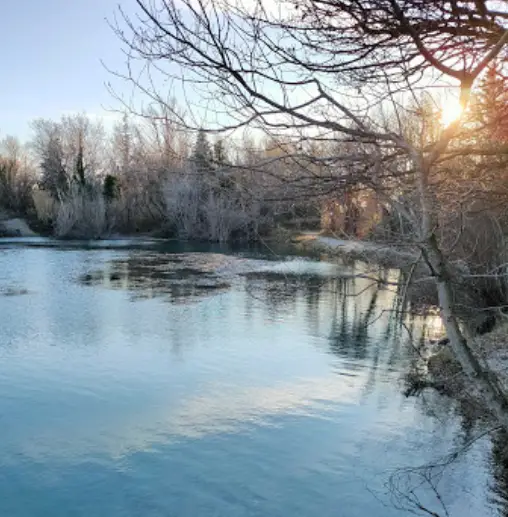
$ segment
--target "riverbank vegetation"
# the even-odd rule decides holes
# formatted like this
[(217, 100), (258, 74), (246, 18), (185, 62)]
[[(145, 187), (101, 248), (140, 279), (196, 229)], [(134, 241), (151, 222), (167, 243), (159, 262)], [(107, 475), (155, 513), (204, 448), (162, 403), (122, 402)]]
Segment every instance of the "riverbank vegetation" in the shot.
[(303, 221), (315, 227), (319, 220), (319, 203), (288, 198), (287, 177), (293, 175), (292, 164), (281, 158), (288, 152), (280, 143), (267, 139), (252, 140), (246, 137), (239, 143), (228, 144), (224, 138), (182, 128), (175, 123), (175, 117), (167, 107), (161, 107), (162, 112), (151, 111), (150, 119), (125, 115), (109, 133), (102, 124), (84, 115), (65, 116), (59, 121), (40, 119), (32, 123), (32, 139), (23, 145), (14, 137), (6, 137), (0, 143), (0, 209), (14, 217), (26, 218), (38, 231), (61, 238), (102, 238), (117, 234), (127, 235), (142, 234), (206, 241), (256, 240), (266, 235), (280, 222)]

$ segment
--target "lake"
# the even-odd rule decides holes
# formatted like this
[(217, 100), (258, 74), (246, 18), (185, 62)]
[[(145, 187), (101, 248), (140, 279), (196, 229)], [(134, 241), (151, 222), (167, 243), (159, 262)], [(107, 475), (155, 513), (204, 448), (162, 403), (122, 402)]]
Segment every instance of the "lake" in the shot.
[[(440, 330), (436, 318), (410, 318), (403, 327), (389, 312), (397, 305), (397, 295), (389, 285), (380, 290), (369, 278), (353, 278), (364, 266), (340, 261), (285, 255), (275, 251), (121, 241), (89, 245), (37, 239), (0, 241), (0, 430), (0, 515), (8, 517), (69, 516), (119, 517), (132, 516), (387, 517), (410, 514), (393, 506), (407, 506), (403, 496), (392, 491), (397, 487), (403, 491), (406, 478), (399, 470), (437, 461), (481, 432), (463, 420), (454, 402), (431, 391), (416, 397), (404, 397), (404, 377), (415, 355), (409, 337)], [(451, 516), (496, 515), (490, 444), (485, 437), (440, 476), (438, 488)], [(423, 485), (417, 493), (421, 502), (436, 511), (442, 511), (430, 487)], [(384, 271), (385, 278), (396, 280), (397, 272)]]

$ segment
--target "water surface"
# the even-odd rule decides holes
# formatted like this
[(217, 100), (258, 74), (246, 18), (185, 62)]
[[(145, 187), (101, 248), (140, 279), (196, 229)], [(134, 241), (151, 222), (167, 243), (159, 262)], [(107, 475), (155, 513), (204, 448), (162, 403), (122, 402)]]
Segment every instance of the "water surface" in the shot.
[[(452, 402), (429, 392), (420, 398), (404, 398), (402, 381), (413, 354), (405, 329), (393, 321), (389, 311), (398, 301), (390, 288), (378, 289), (367, 279), (350, 279), (357, 266), (293, 257), (274, 257), (268, 252), (220, 250), (162, 249), (158, 246), (105, 243), (95, 246), (34, 240), (27, 242), (4, 241), (0, 248), (0, 310), (2, 326), (0, 341), (0, 515), (13, 517), (62, 516), (167, 516), (352, 517), (405, 515), (395, 510), (385, 488), (390, 475), (398, 469), (434, 461), (470, 438), (475, 429), (466, 430)], [(490, 481), (488, 444), (484, 439), (443, 476), (439, 486), (451, 515), (474, 516), (495, 514), (487, 487)], [(422, 501), (437, 509), (430, 490), (421, 490)], [(409, 323), (415, 335), (422, 331), (423, 322), (417, 319)]]

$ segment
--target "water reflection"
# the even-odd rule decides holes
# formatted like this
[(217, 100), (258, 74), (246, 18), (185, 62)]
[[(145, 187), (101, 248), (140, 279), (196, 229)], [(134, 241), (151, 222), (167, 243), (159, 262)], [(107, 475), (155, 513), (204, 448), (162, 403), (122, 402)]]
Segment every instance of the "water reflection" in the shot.
[[(128, 290), (132, 300), (159, 297), (174, 304), (203, 300), (230, 289), (232, 285), (241, 286), (246, 294), (242, 301), (242, 313), (249, 319), (258, 301), (257, 309), (262, 311), (265, 321), (282, 321), (297, 314), (304, 318), (306, 326), (317, 336), (326, 336), (330, 353), (347, 359), (352, 362), (371, 363), (373, 373), (382, 358), (386, 365), (393, 368), (409, 361), (419, 343), (442, 334), (441, 320), (437, 315), (416, 313), (401, 296), (401, 288), (405, 283), (399, 271), (379, 268), (349, 261), (330, 263), (296, 259), (281, 261), (254, 260), (216, 253), (167, 253), (137, 252), (105, 263), (103, 267), (81, 275), (80, 281), (83, 285)], [(215, 317), (203, 306), (201, 318), (204, 325)], [(180, 343), (185, 339), (178, 335), (178, 324), (174, 329), (173, 342)], [(188, 326), (184, 323), (180, 332), (189, 332)]]
[(208, 254), (206, 261), (203, 254), (189, 254), (185, 255), (152, 253), (143, 252), (138, 254), (132, 254), (127, 258), (114, 260), (106, 264), (104, 268), (84, 274), (79, 278), (82, 284), (92, 286), (101, 286), (113, 289), (122, 289), (131, 291), (133, 299), (147, 299), (162, 295), (169, 301), (176, 303), (198, 300), (229, 288), (229, 284), (213, 272), (215, 268), (228, 261), (226, 256)]
[[(437, 323), (418, 315), (394, 318), (402, 312), (396, 271), (376, 271), (354, 263), (319, 263), (300, 258), (260, 259), (220, 254), (157, 253), (153, 250), (116, 252), (32, 250), (0, 257), (0, 282), (23, 286), (24, 274), (13, 267), (23, 259), (34, 286), (34, 296), (0, 298), (0, 310), (4, 316), (0, 353), (0, 410), (3, 432), (0, 450), (5, 476), (0, 475), (0, 513), (14, 516), (43, 515), (23, 509), (21, 501), (28, 500), (56, 515), (55, 508), (88, 508), (88, 515), (131, 516), (148, 501), (153, 505), (142, 515), (243, 515), (283, 517), (290, 514), (356, 517), (360, 515), (393, 516), (393, 509), (384, 507), (370, 492), (381, 493), (388, 470), (419, 463), (444, 455), (463, 433), (452, 402), (428, 393), (418, 400), (403, 397), (400, 382), (413, 354), (410, 339), (437, 331)], [(447, 502), (460, 515), (481, 515), (486, 507), (484, 489), (488, 472), (481, 463), (465, 458), (464, 470), (447, 478)], [(131, 494), (142, 506), (132, 506), (132, 500), (111, 501), (111, 494)]]
[[(93, 427), (100, 431), (92, 437), (90, 426), (73, 411), (69, 411), (69, 423), (60, 422), (58, 427), (39, 427), (36, 440), (24, 436), (18, 437), (18, 451), (27, 459), (42, 461), (46, 458), (78, 461), (90, 455), (104, 454), (113, 458), (120, 458), (134, 452), (150, 451), (156, 446), (177, 443), (182, 439), (200, 439), (223, 434), (244, 432), (255, 426), (277, 426), (277, 418), (286, 416), (301, 417), (326, 418), (328, 412), (334, 413), (342, 406), (357, 403), (360, 394), (354, 382), (332, 377), (330, 378), (302, 378), (296, 383), (278, 383), (272, 386), (234, 386), (230, 384), (217, 382), (210, 385), (205, 393), (184, 397), (177, 402), (168, 397), (165, 404), (152, 405), (143, 409), (137, 408), (136, 413), (125, 411), (120, 415), (95, 414)], [(15, 458), (10, 453), (3, 458), (5, 464), (15, 462)]]
[[(264, 301), (267, 315), (293, 314), (299, 305), (304, 305), (306, 322), (318, 334), (328, 328), (330, 349), (334, 354), (363, 362), (369, 356), (378, 361), (380, 349), (388, 358), (388, 365), (401, 360), (400, 344), (409, 340), (416, 345), (423, 340), (434, 339), (442, 334), (443, 330), (440, 318), (431, 312), (424, 314), (416, 312), (407, 304), (402, 306), (399, 283), (400, 273), (394, 270), (376, 270), (360, 264), (346, 266), (342, 264), (339, 269), (326, 275), (304, 274), (259, 271), (245, 274), (247, 292)], [(410, 347), (404, 352), (413, 355)]]
[(28, 289), (20, 287), (14, 286), (6, 286), (1, 288), (0, 289), (0, 296), (14, 297), (15, 296), (22, 296), (27, 295), (31, 293)]

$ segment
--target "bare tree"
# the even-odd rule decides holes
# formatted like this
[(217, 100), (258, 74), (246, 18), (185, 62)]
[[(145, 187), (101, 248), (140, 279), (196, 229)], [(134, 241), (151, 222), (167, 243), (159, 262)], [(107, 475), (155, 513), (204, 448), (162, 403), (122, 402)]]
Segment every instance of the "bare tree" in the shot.
[(32, 189), (36, 180), (36, 173), (35, 168), (25, 147), (21, 145), (17, 139), (11, 136), (6, 136), (0, 143), (0, 207), (11, 211), (19, 215), (28, 212), (32, 209)]
[[(304, 139), (335, 142), (334, 152), (324, 159), (337, 170), (329, 179), (336, 189), (348, 184), (368, 186), (393, 207), (402, 212), (412, 228), (412, 244), (421, 250), (421, 255), (436, 286), (442, 317), (451, 345), (465, 372), (473, 379), (487, 405), (504, 427), (508, 429), (508, 400), (473, 352), (473, 338), (461, 329), (455, 304), (454, 286), (459, 273), (445, 253), (439, 224), (444, 208), (435, 194), (442, 161), (453, 148), (462, 126), (460, 117), (423, 142), (416, 143), (404, 133), (401, 116), (411, 99), (418, 100), (418, 91), (439, 86), (453, 89), (463, 109), (469, 105), (474, 88), (490, 63), (507, 58), (508, 12), (506, 1), (384, 0), (359, 2), (354, 0), (313, 0), (266, 3), (261, 0), (247, 3), (220, 0), (136, 0), (140, 14), (137, 18), (122, 17), (127, 29), (117, 27), (117, 33), (133, 59), (141, 59), (150, 71), (171, 77), (184, 73), (186, 82), (201, 92), (205, 103), (216, 107), (218, 124), (224, 129), (248, 125), (260, 127), (272, 134), (286, 134), (299, 143)], [(398, 194), (391, 186), (400, 180), (414, 193), (418, 210), (412, 213), (398, 202)], [(164, 102), (152, 82), (144, 82), (129, 68), (126, 77), (154, 100)], [(392, 114), (390, 124), (382, 114), (388, 111)], [(315, 184), (323, 185), (323, 178), (315, 177)], [(460, 150), (463, 156), (469, 153), (468, 148)]]
[(106, 139), (102, 124), (91, 120), (85, 115), (76, 115), (72, 116), (63, 116), (59, 122), (45, 119), (35, 120), (32, 125), (34, 133), (32, 144), (33, 149), (40, 162), (42, 176), (41, 181), (41, 186), (57, 198), (68, 192), (72, 181), (78, 180), (82, 183), (89, 182), (94, 183), (104, 174), (106, 162)]

